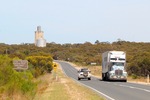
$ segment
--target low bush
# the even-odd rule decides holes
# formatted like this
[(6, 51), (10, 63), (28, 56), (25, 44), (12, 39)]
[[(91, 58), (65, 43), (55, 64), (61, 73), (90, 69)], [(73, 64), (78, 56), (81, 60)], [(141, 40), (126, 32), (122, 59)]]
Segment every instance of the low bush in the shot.
[(30, 64), (30, 70), (31, 70), (33, 75), (35, 78), (47, 72), (51, 73), (49, 72), (51, 72), (53, 68), (52, 63), (53, 65), (52, 61), (53, 63), (53, 60), (51, 56), (30, 56), (26, 58), (29, 62)]
[(135, 74), (133, 74), (131, 75), (132, 79), (137, 79), (139, 77)]

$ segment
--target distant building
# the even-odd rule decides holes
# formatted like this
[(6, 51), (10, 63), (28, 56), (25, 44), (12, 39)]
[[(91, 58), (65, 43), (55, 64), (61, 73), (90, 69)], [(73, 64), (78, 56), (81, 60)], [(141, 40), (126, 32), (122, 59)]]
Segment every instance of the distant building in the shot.
[(35, 46), (40, 47), (46, 47), (46, 40), (44, 38), (44, 33), (41, 29), (41, 26), (37, 26), (37, 31), (35, 31)]

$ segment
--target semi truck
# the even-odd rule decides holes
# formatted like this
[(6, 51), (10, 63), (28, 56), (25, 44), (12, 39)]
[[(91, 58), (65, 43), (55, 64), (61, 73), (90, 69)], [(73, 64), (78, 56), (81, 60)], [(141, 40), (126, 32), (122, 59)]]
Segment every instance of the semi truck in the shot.
[(106, 81), (111, 80), (117, 80), (126, 82), (127, 80), (126, 64), (126, 52), (122, 51), (106, 51), (108, 52), (104, 52), (102, 55), (102, 80)]

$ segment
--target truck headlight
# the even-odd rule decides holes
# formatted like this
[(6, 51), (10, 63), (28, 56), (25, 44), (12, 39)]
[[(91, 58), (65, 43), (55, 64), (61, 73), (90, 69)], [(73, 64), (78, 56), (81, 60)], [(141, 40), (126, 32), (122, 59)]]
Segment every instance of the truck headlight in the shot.
[(124, 71), (123, 76), (127, 76), (127, 72), (125, 72)]

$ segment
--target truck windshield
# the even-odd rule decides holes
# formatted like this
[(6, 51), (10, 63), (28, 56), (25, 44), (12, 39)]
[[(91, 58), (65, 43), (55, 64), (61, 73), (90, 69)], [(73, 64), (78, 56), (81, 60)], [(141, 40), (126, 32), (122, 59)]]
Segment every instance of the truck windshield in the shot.
[(119, 70), (117, 69), (121, 70), (124, 70), (124, 63), (113, 63), (112, 68), (111, 66), (111, 70)]

